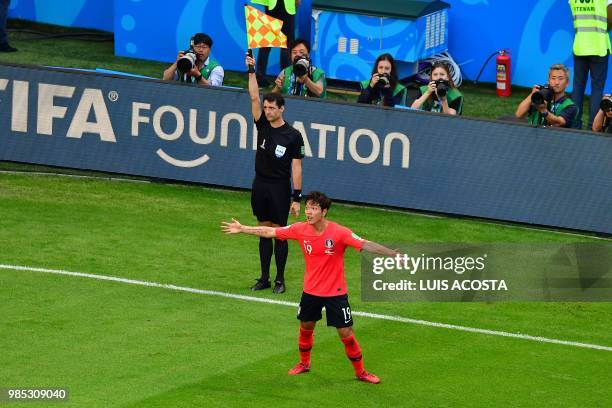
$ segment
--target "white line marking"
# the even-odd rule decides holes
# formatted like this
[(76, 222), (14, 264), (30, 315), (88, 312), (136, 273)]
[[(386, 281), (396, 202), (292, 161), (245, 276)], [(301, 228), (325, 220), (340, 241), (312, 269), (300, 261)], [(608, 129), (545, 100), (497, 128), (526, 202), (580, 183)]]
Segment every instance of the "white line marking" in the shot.
[[(288, 306), (297, 308), (298, 303), (234, 294), (225, 292), (192, 288), (160, 283), (129, 279), (118, 277), (50, 269), (10, 265), (0, 264), (0, 269), (20, 271), (25, 271), (46, 273), (79, 277), (117, 282), (150, 287), (154, 287), (199, 294), (229, 298), (255, 302)], [(593, 344), (561, 340), (515, 333), (475, 328), (464, 326), (413, 319), (399, 316), (385, 315), (373, 313), (354, 311), (353, 315), (377, 319), (435, 327), (474, 333), (499, 336), (532, 341), (607, 351), (612, 351), (612, 347)]]

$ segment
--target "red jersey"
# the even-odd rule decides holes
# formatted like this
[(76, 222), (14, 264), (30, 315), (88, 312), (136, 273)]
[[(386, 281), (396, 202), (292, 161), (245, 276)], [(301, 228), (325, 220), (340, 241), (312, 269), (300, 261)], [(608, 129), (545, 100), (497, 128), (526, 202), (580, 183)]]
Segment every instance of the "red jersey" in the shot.
[(344, 255), (346, 247), (350, 246), (360, 251), (363, 245), (364, 241), (349, 229), (336, 223), (329, 221), (326, 228), (320, 235), (314, 227), (306, 222), (299, 222), (286, 227), (276, 228), (276, 238), (283, 240), (291, 239), (299, 241), (305, 259), (304, 292), (315, 296), (328, 297), (347, 294), (344, 272)]

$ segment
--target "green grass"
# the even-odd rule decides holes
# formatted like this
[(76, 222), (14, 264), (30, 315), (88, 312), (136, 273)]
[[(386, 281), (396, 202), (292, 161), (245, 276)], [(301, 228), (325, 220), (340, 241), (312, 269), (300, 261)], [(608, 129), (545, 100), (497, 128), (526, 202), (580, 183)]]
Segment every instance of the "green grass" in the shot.
[[(80, 278), (0, 269), (0, 340), (2, 347), (0, 382), (3, 386), (47, 386), (68, 387), (71, 401), (54, 405), (60, 407), (320, 406), (534, 406), (606, 406), (612, 397), (611, 352), (592, 350), (357, 317), (355, 331), (364, 351), (365, 366), (384, 379), (379, 387), (353, 381), (352, 370), (334, 330), (320, 325), (316, 332), (312, 373), (292, 378), (285, 373), (297, 360), (297, 325), (294, 308)], [(44, 176), (0, 174), (0, 263), (93, 273), (250, 295), (249, 286), (258, 274), (257, 239), (249, 236), (225, 236), (220, 233), (219, 221), (233, 217), (252, 224), (248, 193), (222, 191), (198, 187)], [(609, 328), (612, 303), (367, 303), (360, 301), (359, 255), (349, 250), (346, 265), (349, 292), (353, 309), (441, 322), (612, 346), (612, 333)], [(514, 227), (340, 205), (332, 206), (330, 217), (369, 239), (385, 242), (572, 242), (589, 240), (580, 236)], [(287, 274), (288, 293), (280, 296), (267, 292), (255, 296), (298, 302), (300, 296), (303, 263), (297, 247), (291, 242)]]
[[(18, 32), (13, 32), (8, 35), (10, 43), (18, 48), (20, 52), (7, 54), (0, 53), (0, 61), (31, 64), (91, 69), (102, 68), (137, 74), (157, 78), (161, 78), (163, 72), (172, 61), (164, 63), (160, 62), (114, 56), (113, 42), (95, 42), (73, 39), (52, 39), (46, 40), (38, 39), (32, 40), (32, 35)], [(460, 88), (465, 97), (464, 110), (463, 116), (490, 119), (496, 119), (501, 116), (514, 114), (519, 102), (529, 94), (530, 89), (521, 87), (512, 87), (512, 97), (504, 98), (496, 97), (495, 84), (483, 83), (476, 85), (466, 81)], [(12, 21), (10, 26), (23, 29), (35, 28), (36, 30), (53, 33), (74, 33), (82, 30), (37, 24), (21, 21)], [(236, 72), (226, 71), (224, 84), (246, 88), (247, 81), (244, 72)], [(330, 99), (356, 102), (357, 96), (333, 91), (328, 93)], [(545, 78), (547, 67), (542, 67), (542, 82)], [(588, 123), (588, 115), (586, 112), (583, 116), (583, 123)], [(584, 101), (585, 107), (590, 103), (587, 96)], [(495, 65), (491, 64), (488, 69), (493, 69)]]

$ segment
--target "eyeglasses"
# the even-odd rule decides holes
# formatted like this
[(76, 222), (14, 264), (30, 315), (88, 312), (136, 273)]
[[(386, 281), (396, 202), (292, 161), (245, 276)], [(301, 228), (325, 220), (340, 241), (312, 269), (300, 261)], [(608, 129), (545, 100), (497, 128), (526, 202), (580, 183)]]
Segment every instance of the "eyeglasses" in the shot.
[(204, 44), (198, 44), (193, 46), (194, 49), (204, 49), (211, 48), (208, 45)]

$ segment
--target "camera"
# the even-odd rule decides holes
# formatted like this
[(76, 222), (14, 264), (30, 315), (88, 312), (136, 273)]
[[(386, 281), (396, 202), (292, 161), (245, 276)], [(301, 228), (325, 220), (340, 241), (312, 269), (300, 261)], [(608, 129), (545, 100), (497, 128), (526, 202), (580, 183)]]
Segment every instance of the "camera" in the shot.
[(600, 103), (600, 108), (604, 113), (612, 112), (612, 98), (608, 96), (603, 98)]
[(450, 84), (449, 81), (443, 79), (439, 79), (434, 82), (436, 86), (436, 92), (438, 96), (439, 97), (443, 97), (447, 95)]
[(375, 86), (380, 87), (384, 87), (390, 84), (390, 78), (389, 74), (385, 73), (383, 74), (378, 74), (378, 79)]
[(538, 86), (539, 90), (533, 94), (532, 93), (531, 100), (532, 105), (540, 105), (546, 103), (551, 102), (553, 98), (553, 93), (548, 84)]
[(177, 68), (180, 72), (184, 73), (188, 72), (196, 66), (197, 56), (194, 50), (191, 47), (189, 50), (185, 51), (185, 53), (177, 62)]
[(298, 77), (304, 76), (305, 75), (310, 74), (310, 60), (306, 57), (301, 56), (297, 56), (294, 60), (293, 65), (293, 73)]

